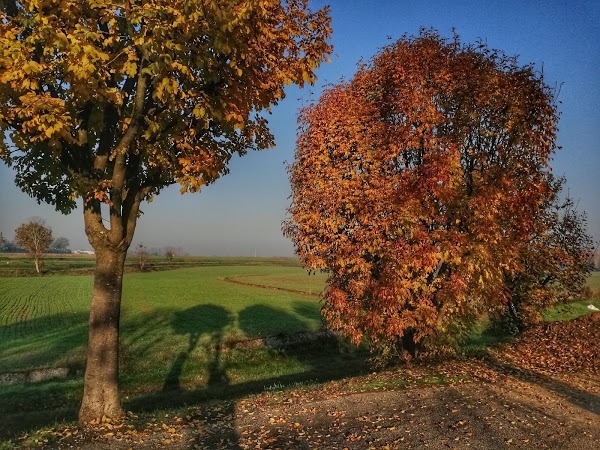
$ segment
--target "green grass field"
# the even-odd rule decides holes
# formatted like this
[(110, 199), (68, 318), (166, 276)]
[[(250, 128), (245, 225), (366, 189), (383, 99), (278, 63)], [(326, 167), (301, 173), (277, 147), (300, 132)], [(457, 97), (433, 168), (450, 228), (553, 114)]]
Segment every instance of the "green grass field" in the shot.
[[(156, 368), (156, 361), (164, 361), (165, 354), (186, 348), (189, 340), (198, 338), (197, 346), (201, 347), (216, 336), (223, 340), (246, 338), (306, 330), (314, 330), (320, 327), (319, 307), (316, 299), (304, 295), (240, 285), (227, 282), (222, 278), (231, 277), (258, 279), (266, 283), (276, 284), (282, 280), (309, 278), (302, 269), (285, 267), (215, 266), (167, 271), (129, 274), (125, 275), (122, 309), (122, 339), (125, 362), (136, 366), (140, 364)], [(17, 371), (39, 367), (82, 366), (92, 277), (66, 275), (58, 277), (17, 277), (0, 279), (3, 294), (0, 306), (0, 338), (4, 344), (1, 358), (3, 371)], [(153, 355), (140, 361), (139, 354)], [(295, 288), (303, 283), (298, 281)]]
[(592, 273), (588, 279), (587, 283), (591, 290), (596, 293), (597, 296), (600, 296), (600, 271), (596, 271)]
[[(321, 329), (319, 298), (313, 295), (324, 288), (324, 276), (310, 276), (293, 260), (269, 260), (205, 258), (193, 261), (198, 266), (174, 270), (129, 273), (125, 274), (121, 322), (121, 383), (126, 407), (141, 410), (172, 404), (179, 405), (213, 397), (239, 395), (260, 391), (269, 386), (343, 377), (367, 370), (366, 353), (350, 349), (340, 353), (338, 345), (318, 344), (316, 348), (283, 350), (274, 348), (239, 349), (234, 346), (237, 341), (278, 334)], [(0, 386), (0, 435), (55, 420), (75, 418), (82, 391), (82, 375), (87, 337), (87, 323), (92, 283), (91, 275), (60, 275), (52, 276), (0, 277), (0, 373), (22, 372), (39, 368), (67, 367), (72, 375), (66, 379), (33, 384)], [(265, 285), (258, 287), (229, 282), (229, 278)], [(279, 289), (306, 290), (309, 295)], [(55, 270), (60, 263), (49, 261)]]
[(304, 274), (300, 277), (297, 271), (291, 271), (288, 273), (282, 273), (276, 274), (272, 273), (264, 274), (254, 274), (242, 276), (227, 277), (227, 280), (243, 284), (262, 286), (272, 288), (291, 291), (305, 292), (310, 295), (316, 296), (320, 296), (325, 287), (327, 276), (321, 273), (309, 275)]
[(596, 271), (591, 274), (587, 281), (587, 285), (591, 290), (593, 294), (592, 298), (576, 301), (570, 303), (558, 305), (547, 309), (543, 314), (544, 321), (554, 321), (575, 319), (592, 311), (587, 306), (592, 305), (600, 309), (600, 272)]

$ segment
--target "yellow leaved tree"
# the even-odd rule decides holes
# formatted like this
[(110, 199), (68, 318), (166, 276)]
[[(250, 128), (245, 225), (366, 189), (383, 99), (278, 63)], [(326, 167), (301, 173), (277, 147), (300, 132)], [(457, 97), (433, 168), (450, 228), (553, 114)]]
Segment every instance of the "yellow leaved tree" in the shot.
[[(311, 11), (307, 0), (30, 0), (26, 1), (6, 0), (0, 3), (0, 158), (15, 169), (17, 185), (28, 194), (68, 214), (79, 200), (83, 207), (85, 231), (97, 257), (89, 326), (89, 341), (83, 401), (80, 412), (80, 422), (122, 415), (118, 385), (118, 335), (123, 269), (126, 252), (131, 244), (141, 203), (171, 184), (180, 183), (182, 192), (194, 192), (227, 172), (227, 163), (233, 155), (273, 146), (273, 137), (261, 112), (283, 99), (285, 85), (311, 83), (315, 77), (314, 71), (329, 55), (330, 21), (327, 8)], [(103, 221), (101, 204), (107, 205), (108, 221)]]

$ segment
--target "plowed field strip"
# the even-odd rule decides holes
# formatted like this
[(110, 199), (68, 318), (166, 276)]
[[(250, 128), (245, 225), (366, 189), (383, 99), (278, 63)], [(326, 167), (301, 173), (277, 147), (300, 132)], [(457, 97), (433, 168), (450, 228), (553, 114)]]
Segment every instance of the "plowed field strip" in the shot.
[(303, 290), (286, 288), (277, 286), (250, 282), (246, 281), (241, 278), (248, 278), (246, 277), (225, 277), (221, 280), (228, 282), (241, 285), (260, 288), (265, 289), (281, 291), (285, 292), (301, 294), (316, 297), (322, 297), (322, 293), (318, 292), (308, 291)]
[(76, 308), (74, 304), (78, 306), (86, 304), (81, 299), (89, 297), (90, 281), (83, 277), (48, 277), (23, 279), (24, 278), (2, 279), (0, 287), (0, 336), (8, 339), (25, 336), (34, 333), (40, 329), (67, 327), (73, 324), (75, 311), (85, 308)]

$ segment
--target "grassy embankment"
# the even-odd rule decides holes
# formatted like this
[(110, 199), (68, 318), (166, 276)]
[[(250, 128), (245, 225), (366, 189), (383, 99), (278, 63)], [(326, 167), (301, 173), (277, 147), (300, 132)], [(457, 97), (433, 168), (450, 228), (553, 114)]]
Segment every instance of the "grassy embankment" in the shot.
[[(284, 258), (280, 257), (264, 258), (238, 257), (175, 257), (170, 260), (162, 256), (149, 256), (146, 265), (146, 271), (168, 270), (188, 267), (236, 265), (269, 266), (300, 267), (299, 261), (294, 258)], [(77, 275), (84, 274), (92, 274), (95, 263), (95, 255), (75, 254), (47, 254), (43, 261), (43, 276), (73, 274)], [(0, 277), (25, 276), (36, 276), (33, 261), (23, 254), (0, 253)], [(138, 272), (138, 261), (136, 255), (128, 255), (125, 267), (126, 272)]]
[(594, 271), (588, 279), (587, 284), (593, 294), (592, 298), (572, 302), (567, 304), (559, 305), (555, 307), (547, 309), (543, 314), (544, 320), (549, 321), (570, 320), (592, 312), (587, 306), (592, 305), (600, 309), (600, 271)]

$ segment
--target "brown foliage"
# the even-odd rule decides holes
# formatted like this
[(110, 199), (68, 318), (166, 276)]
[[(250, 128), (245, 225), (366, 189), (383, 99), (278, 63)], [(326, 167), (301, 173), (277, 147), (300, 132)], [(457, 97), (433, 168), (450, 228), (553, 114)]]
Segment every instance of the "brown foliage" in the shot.
[(573, 320), (541, 324), (530, 328), (520, 335), (517, 341), (508, 345), (502, 353), (507, 356), (522, 369), (542, 370), (553, 373), (577, 371), (583, 369), (600, 372), (600, 313), (594, 313)]
[(42, 269), (42, 259), (52, 242), (52, 230), (45, 226), (45, 221), (40, 218), (36, 217), (31, 219), (27, 222), (20, 225), (15, 231), (15, 241), (20, 247), (25, 248), (35, 264), (36, 272), (40, 273)]
[(293, 239), (298, 253), (309, 270), (325, 270), (330, 274), (323, 312), (330, 326), (347, 334), (357, 343), (366, 337), (372, 345), (386, 352), (400, 346), (409, 347), (429, 336), (457, 333), (465, 323), (492, 308), (502, 308), (510, 298), (503, 277), (520, 270), (519, 255), (534, 229), (538, 211), (552, 194), (549, 158), (555, 149), (557, 116), (551, 91), (531, 66), (518, 66), (515, 59), (481, 45), (462, 45), (457, 38), (449, 42), (433, 32), (423, 31), (419, 37), (406, 37), (383, 49), (369, 64), (361, 66), (352, 80), (327, 90), (317, 103), (301, 111), (295, 161), (289, 170), (293, 193), (289, 221), (284, 224), (284, 232)]

